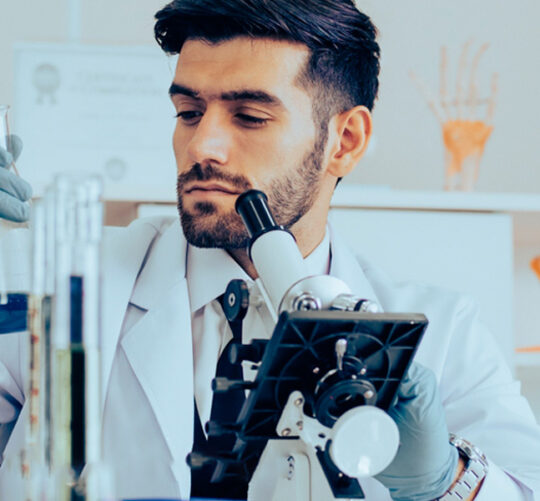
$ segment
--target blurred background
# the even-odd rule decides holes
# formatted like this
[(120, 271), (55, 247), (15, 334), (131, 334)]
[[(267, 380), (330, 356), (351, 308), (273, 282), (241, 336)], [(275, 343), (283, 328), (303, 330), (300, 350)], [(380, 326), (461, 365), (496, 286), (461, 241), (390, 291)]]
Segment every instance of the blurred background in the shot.
[[(540, 52), (540, 1), (518, 0), (510, 4), (503, 0), (409, 0), (356, 0), (379, 28), (382, 57), (381, 89), (374, 113), (374, 136), (368, 152), (356, 170), (341, 185), (334, 200), (333, 223), (347, 233), (350, 243), (399, 280), (414, 278), (453, 288), (474, 296), (516, 375), (520, 378), (535, 410), (540, 415), (540, 282), (531, 262), (540, 252), (540, 162), (537, 150), (540, 139), (540, 66), (537, 59)], [(165, 4), (160, 0), (28, 0), (21, 2), (7, 0), (2, 3), (0, 26), (0, 103), (11, 105), (12, 130), (23, 138), (25, 149), (18, 163), (19, 170), (32, 184), (38, 197), (57, 171), (76, 170), (100, 172), (106, 181), (107, 224), (123, 225), (144, 214), (175, 214), (175, 166), (171, 146), (174, 113), (167, 94), (176, 61), (162, 54), (153, 39), (153, 14)], [(428, 90), (438, 101), (441, 46), (447, 47), (448, 95), (454, 97), (460, 56), (466, 43), (470, 43), (468, 66), (484, 42), (490, 45), (477, 66), (479, 106), (471, 120), (485, 120), (494, 72), (499, 74), (491, 134), (486, 144), (473, 192), (445, 192), (445, 153), (441, 125), (426, 102)], [(410, 76), (412, 70), (424, 87), (422, 92)]]
[[(463, 44), (472, 38), (474, 50), (487, 41), (490, 46), (481, 61), (478, 73), (480, 95), (488, 95), (491, 73), (498, 72), (500, 77), (493, 135), (488, 142), (477, 187), (480, 191), (538, 193), (540, 189), (540, 171), (538, 167), (537, 142), (540, 132), (540, 115), (537, 109), (540, 84), (540, 67), (537, 62), (540, 44), (537, 20), (540, 16), (540, 3), (536, 0), (519, 0), (510, 6), (503, 0), (454, 1), (450, 3), (439, 0), (384, 1), (358, 0), (364, 11), (370, 15), (379, 28), (382, 51), (381, 91), (374, 114), (375, 132), (371, 153), (347, 181), (382, 185), (406, 189), (438, 189), (443, 186), (442, 143), (437, 123), (408, 74), (412, 69), (435, 93), (438, 89), (440, 46), (447, 45), (449, 53), (449, 81), (453, 89), (457, 64)], [(155, 57), (159, 60), (160, 55), (153, 40), (153, 15), (165, 2), (157, 0), (136, 1), (116, 0), (59, 0), (3, 1), (0, 35), (0, 62), (2, 70), (0, 82), (0, 100), (13, 104), (17, 99), (30, 100), (29, 94), (18, 96), (18, 86), (23, 85), (24, 67), (17, 80), (17, 42), (53, 43), (66, 47), (72, 42), (95, 48), (131, 48), (135, 46), (156, 50)], [(58, 63), (59, 91), (66, 92), (65, 85), (76, 77), (64, 73), (65, 67)], [(106, 76), (106, 65), (84, 68), (95, 77)], [(154, 165), (152, 169), (171, 170), (170, 165)], [(152, 131), (141, 130), (140, 136), (148, 136)], [(160, 90), (165, 91), (168, 83), (164, 80)], [(166, 76), (169, 64), (162, 61)], [(47, 157), (39, 159), (47, 167)]]

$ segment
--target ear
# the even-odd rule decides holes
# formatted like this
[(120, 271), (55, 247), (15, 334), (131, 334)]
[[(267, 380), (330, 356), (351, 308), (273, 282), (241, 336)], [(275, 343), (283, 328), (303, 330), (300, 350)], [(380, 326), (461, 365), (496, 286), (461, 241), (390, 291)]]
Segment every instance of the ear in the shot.
[(370, 111), (364, 106), (358, 106), (333, 117), (330, 123), (329, 145), (327, 171), (330, 174), (336, 177), (342, 177), (351, 172), (365, 152), (367, 148), (372, 131), (372, 119)]

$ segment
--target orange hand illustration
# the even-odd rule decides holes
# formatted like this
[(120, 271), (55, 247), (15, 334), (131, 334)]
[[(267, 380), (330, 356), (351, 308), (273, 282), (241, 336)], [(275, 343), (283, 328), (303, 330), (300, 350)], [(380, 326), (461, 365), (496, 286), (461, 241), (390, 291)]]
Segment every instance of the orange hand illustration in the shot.
[(530, 265), (531, 269), (534, 271), (540, 281), (540, 256), (537, 256), (531, 260)]
[(485, 145), (493, 129), (494, 128), (479, 120), (474, 121), (466, 120), (450, 120), (442, 124), (443, 132), (443, 141), (446, 149), (450, 156), (447, 164), (448, 174), (453, 175), (462, 172), (463, 165), (467, 157), (475, 156), (480, 159), (484, 151)]
[[(467, 96), (464, 92), (464, 84), (469, 50), (471, 45), (470, 40), (463, 47), (458, 67), (455, 92), (455, 97), (449, 100), (447, 88), (447, 76), (448, 60), (446, 47), (441, 47), (440, 80), (439, 98), (436, 102), (429, 90), (421, 80), (411, 71), (411, 77), (425, 98), (428, 105), (437, 118), (441, 126), (445, 153), (446, 175), (445, 189), (454, 189), (471, 190), (477, 180), (480, 162), (487, 142), (493, 130), (492, 124), (497, 90), (497, 73), (492, 76), (490, 97), (486, 99), (478, 99), (477, 72), (481, 57), (488, 48), (489, 44), (482, 45), (472, 60), (468, 85)], [(488, 106), (484, 120), (480, 119), (476, 116), (478, 105)]]

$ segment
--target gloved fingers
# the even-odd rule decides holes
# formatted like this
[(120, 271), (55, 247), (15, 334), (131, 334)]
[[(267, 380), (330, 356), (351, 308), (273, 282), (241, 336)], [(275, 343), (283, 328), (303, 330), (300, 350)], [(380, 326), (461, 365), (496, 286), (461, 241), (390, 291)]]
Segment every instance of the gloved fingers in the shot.
[(405, 426), (410, 429), (418, 428), (437, 428), (445, 424), (443, 408), (439, 393), (436, 377), (432, 370), (417, 363), (412, 363), (399, 388), (397, 394), (397, 399), (394, 405), (388, 411), (389, 415), (400, 425)]
[(2, 147), (0, 147), (0, 168), (9, 168), (11, 165), (13, 161), (13, 155)]
[(29, 218), (29, 209), (28, 204), (0, 190), (0, 218), (6, 219), (13, 222), (26, 222)]
[(22, 139), (15, 135), (10, 135), (8, 143), (9, 143), (10, 147), (9, 151), (5, 150), (6, 149), (0, 147), (0, 167), (5, 167), (9, 168), (12, 163), (18, 159), (21, 153), (23, 146)]
[(430, 394), (437, 391), (437, 381), (435, 375), (432, 370), (424, 366), (417, 362), (413, 362), (410, 366), (398, 389), (398, 397), (401, 399), (408, 399), (417, 397), (421, 394)]
[(32, 195), (32, 189), (29, 183), (9, 170), (5, 169), (0, 169), (0, 192), (4, 192), (9, 195), (23, 202), (29, 200)]
[(22, 139), (18, 136), (14, 134), (10, 135), (10, 147), (11, 153), (13, 156), (13, 161), (17, 161), (21, 153), (23, 148), (23, 144)]
[(403, 501), (420, 498), (417, 493), (423, 493), (421, 499), (437, 499), (447, 490), (454, 478), (458, 457), (456, 449), (449, 443), (446, 419), (435, 374), (429, 369), (417, 363), (412, 363), (397, 392), (397, 402), (387, 411), (398, 426), (400, 437), (400, 446), (396, 455), (389, 467), (376, 477), (380, 481), (391, 490), (392, 499)]

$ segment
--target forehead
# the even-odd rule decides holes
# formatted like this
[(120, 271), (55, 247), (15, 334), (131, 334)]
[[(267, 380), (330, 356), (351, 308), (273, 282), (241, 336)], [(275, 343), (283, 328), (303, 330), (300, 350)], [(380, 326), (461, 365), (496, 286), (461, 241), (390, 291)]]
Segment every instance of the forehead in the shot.
[(289, 94), (292, 99), (299, 98), (298, 93), (307, 95), (305, 91), (296, 86), (296, 79), (308, 60), (309, 50), (305, 45), (292, 42), (267, 39), (255, 39), (244, 37), (239, 37), (219, 43), (212, 43), (194, 39), (186, 41), (179, 55), (175, 77), (175, 83), (184, 84), (200, 92), (211, 94), (244, 88), (264, 90), (282, 97)]

